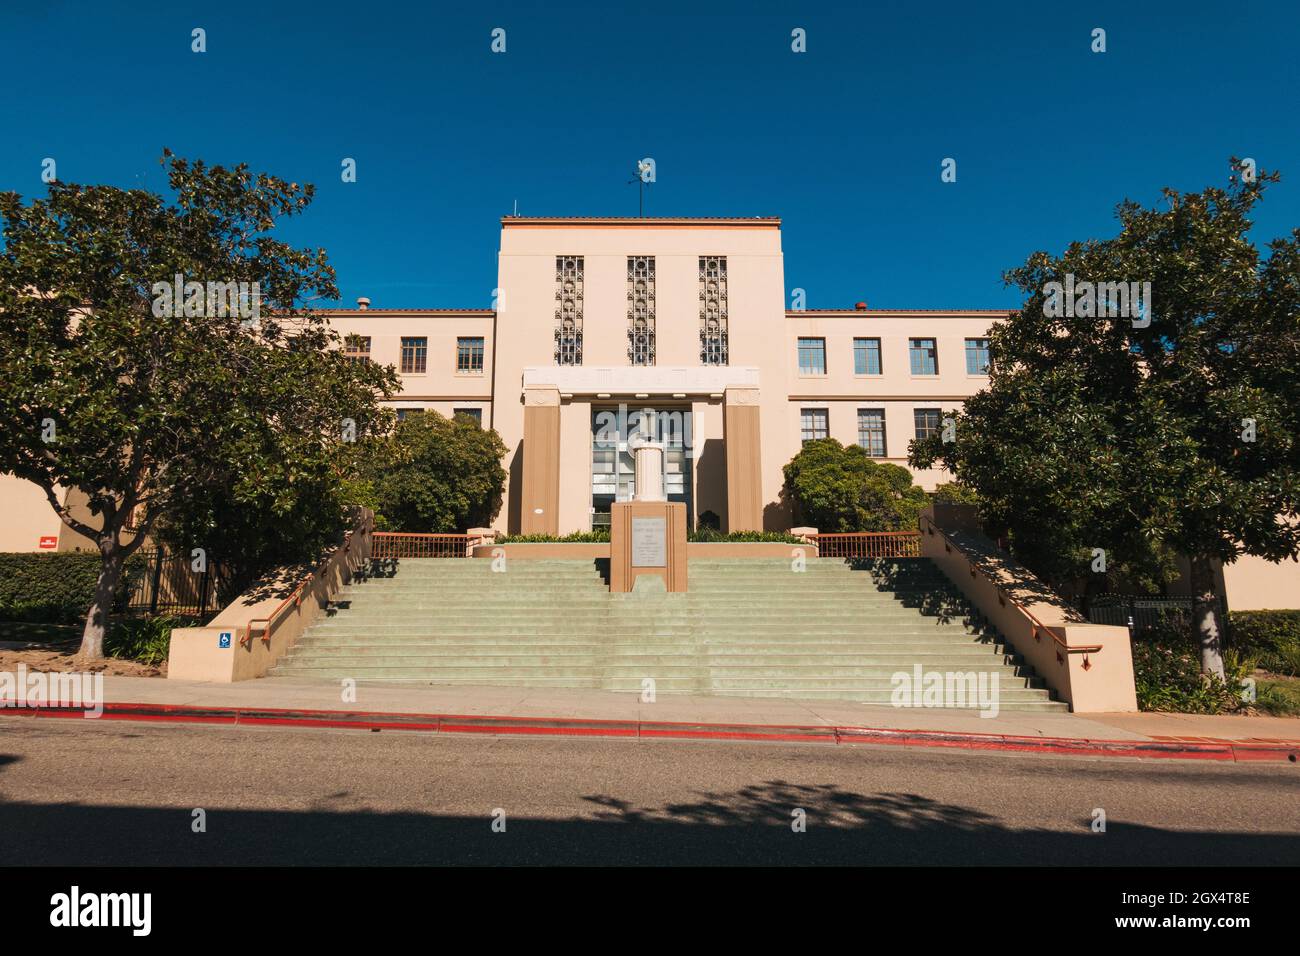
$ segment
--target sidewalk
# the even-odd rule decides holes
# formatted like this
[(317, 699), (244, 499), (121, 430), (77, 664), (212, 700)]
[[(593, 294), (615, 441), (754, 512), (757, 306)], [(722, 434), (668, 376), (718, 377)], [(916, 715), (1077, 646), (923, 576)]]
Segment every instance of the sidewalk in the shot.
[[(638, 695), (589, 690), (430, 685), (357, 684), (355, 702), (344, 703), (339, 683), (273, 678), (226, 684), (121, 676), (104, 677), (105, 718), (512, 734), (781, 740), (931, 746), (1094, 755), (1295, 762), (1300, 754), (1300, 721), (1283, 718), (1146, 714), (1071, 715), (1067, 713), (1008, 711), (987, 719), (972, 711), (886, 707), (848, 702), (663, 695), (654, 703), (642, 703)], [(80, 716), (82, 711), (42, 708), (4, 709), (0, 715)]]

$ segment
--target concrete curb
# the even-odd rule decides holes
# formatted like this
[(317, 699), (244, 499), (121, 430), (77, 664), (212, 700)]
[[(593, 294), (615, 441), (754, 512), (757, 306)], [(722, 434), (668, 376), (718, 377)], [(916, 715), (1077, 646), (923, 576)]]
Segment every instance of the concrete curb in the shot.
[[(766, 725), (439, 714), (424, 714), (238, 707), (210, 707), (140, 703), (106, 703), (101, 719), (259, 726), (331, 727), (376, 730), (406, 730), (430, 732), (670, 739), (771, 741), (930, 747), (1067, 756), (1185, 759), (1239, 762), (1300, 762), (1300, 741), (1285, 743), (1135, 741), (981, 734), (960, 732), (835, 726)], [(84, 718), (85, 709), (43, 705), (0, 709), (0, 715), (46, 718)]]

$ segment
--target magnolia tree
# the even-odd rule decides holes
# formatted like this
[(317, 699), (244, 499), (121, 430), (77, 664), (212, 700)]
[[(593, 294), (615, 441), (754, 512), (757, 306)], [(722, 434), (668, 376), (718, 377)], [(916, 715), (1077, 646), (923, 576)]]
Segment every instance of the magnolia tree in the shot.
[(1174, 577), (1177, 555), (1188, 559), (1193, 600), (1193, 622), (1204, 672), (1224, 676), (1215, 565), (1248, 554), (1276, 561), (1295, 558), (1300, 547), (1300, 437), (1300, 230), (1270, 243), (1264, 257), (1248, 237), (1251, 210), (1277, 176), (1235, 159), (1229, 186), (1184, 194), (1167, 188), (1156, 209), (1126, 201), (1117, 208), (1120, 231), (1113, 238), (1072, 243), (1059, 257), (1040, 251), (1004, 277), (1026, 295), (1022, 309), (992, 331), (990, 384), (953, 414), (955, 429), (913, 443), (909, 459), (916, 468), (941, 463), (978, 494), (986, 519), (1009, 532), (1015, 548), (1035, 565), (1070, 574), (1098, 576), (1122, 565), (1131, 576), (1158, 584)]
[[(313, 300), (338, 298), (324, 250), (295, 249), (271, 235), (277, 222), (304, 210), (314, 189), (247, 170), (194, 163), (163, 153), (172, 196), (112, 187), (53, 183), (47, 197), (26, 203), (15, 193), (0, 194), (4, 247), (0, 259), (0, 469), (39, 484), (63, 523), (95, 544), (103, 563), (83, 632), (82, 655), (100, 657), (112, 596), (127, 558), (155, 531), (181, 528), (190, 539), (218, 551), (222, 513), (242, 509), (259, 515), (261, 537), (282, 536), (306, 549), (338, 528), (344, 503), (338, 462), (351, 446), (387, 421), (378, 403), (397, 387), (393, 370), (343, 359), (323, 318), (309, 311)], [(67, 489), (81, 491), (86, 510), (68, 507)]]

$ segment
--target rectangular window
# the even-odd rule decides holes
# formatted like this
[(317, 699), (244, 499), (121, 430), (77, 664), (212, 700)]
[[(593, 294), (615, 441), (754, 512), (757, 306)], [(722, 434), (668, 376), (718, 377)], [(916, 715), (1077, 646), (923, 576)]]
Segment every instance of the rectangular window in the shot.
[(935, 338), (911, 338), (909, 342), (911, 375), (937, 375), (937, 348)]
[(401, 357), (400, 372), (406, 374), (422, 373), (426, 372), (427, 353), (427, 337), (401, 337)]
[(484, 337), (457, 337), (457, 360), (456, 369), (458, 373), (475, 372), (482, 372), (484, 359)]
[(424, 409), (422, 408), (400, 408), (396, 410), (397, 420), (400, 422), (405, 420), (412, 415), (423, 413)]
[(819, 439), (828, 438), (828, 410), (823, 408), (819, 409), (801, 409), (801, 441), (806, 442)]
[(482, 410), (477, 408), (455, 408), (453, 411), (453, 416), (465, 416), (472, 419), (481, 427), (482, 419)]
[(924, 439), (939, 431), (941, 413), (939, 409), (914, 409), (915, 435), (916, 439)]
[(860, 375), (882, 375), (881, 356), (881, 344), (879, 338), (854, 338), (854, 349), (855, 374)]
[(350, 334), (345, 337), (344, 344), (344, 357), (353, 362), (369, 362), (372, 337)]
[(885, 458), (887, 445), (886, 440), (884, 409), (870, 409), (864, 408), (858, 410), (858, 444), (865, 449), (870, 457), (877, 458)]
[(965, 340), (967, 372), (972, 375), (987, 375), (990, 361), (989, 356), (989, 340), (985, 338), (969, 338)]
[(821, 338), (798, 338), (798, 347), (799, 371), (800, 375), (826, 375), (825, 350), (825, 340)]

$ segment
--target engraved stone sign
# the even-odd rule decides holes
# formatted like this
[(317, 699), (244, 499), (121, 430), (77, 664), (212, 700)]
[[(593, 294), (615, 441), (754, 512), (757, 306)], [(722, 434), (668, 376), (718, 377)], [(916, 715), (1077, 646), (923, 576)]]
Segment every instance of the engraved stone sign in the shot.
[(631, 517), (631, 567), (666, 567), (666, 519), (662, 517)]

